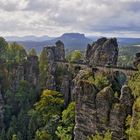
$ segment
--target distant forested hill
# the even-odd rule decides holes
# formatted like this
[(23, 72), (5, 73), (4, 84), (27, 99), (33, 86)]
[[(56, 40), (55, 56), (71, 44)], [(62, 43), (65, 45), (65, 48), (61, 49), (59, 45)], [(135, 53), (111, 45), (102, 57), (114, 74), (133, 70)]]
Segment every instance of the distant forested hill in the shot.
[[(47, 36), (37, 37), (33, 36), (15, 37), (6, 37), (6, 40), (10, 42), (11, 42), (15, 41), (24, 46), (25, 46), (26, 50), (28, 50), (34, 47), (39, 54), (40, 52), (44, 46), (50, 45), (54, 45), (56, 41), (60, 40), (64, 43), (66, 51), (76, 50), (85, 50), (87, 46), (87, 44), (94, 42), (99, 37), (95, 36), (91, 37), (91, 36), (86, 37), (84, 34), (76, 33), (66, 33), (59, 37), (50, 37), (46, 35)], [(117, 38), (119, 46), (122, 47), (122, 46), (126, 46), (130, 47), (134, 45), (140, 44), (140, 38)]]

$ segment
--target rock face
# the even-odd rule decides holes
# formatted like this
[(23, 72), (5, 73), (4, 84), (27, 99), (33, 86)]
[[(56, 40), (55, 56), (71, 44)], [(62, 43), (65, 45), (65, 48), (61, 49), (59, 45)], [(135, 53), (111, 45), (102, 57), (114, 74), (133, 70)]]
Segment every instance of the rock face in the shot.
[(50, 46), (44, 47), (43, 51), (44, 51), (46, 55), (46, 59), (48, 64), (47, 74), (46, 87), (48, 89), (52, 90), (56, 90), (56, 76), (57, 66), (56, 61), (60, 61), (60, 62), (65, 60), (65, 53), (64, 46), (63, 42), (59, 41), (57, 41), (55, 46)]
[(122, 87), (120, 96), (117, 101), (116, 98), (112, 89), (111, 86), (105, 87), (102, 91), (98, 91), (95, 85), (86, 81), (80, 81), (75, 88), (76, 111), (76, 116), (75, 121), (76, 123), (74, 132), (75, 134), (75, 140), (86, 140), (88, 135), (89, 136), (94, 135), (97, 131), (102, 134), (108, 130), (112, 131), (112, 139), (115, 140), (125, 139), (125, 121), (128, 114), (131, 114), (132, 111), (133, 99), (130, 88), (126, 85)]
[(55, 60), (60, 60), (64, 61), (65, 59), (65, 53), (64, 46), (63, 42), (61, 42), (60, 40), (56, 42), (55, 53)]
[(11, 78), (10, 84), (11, 82), (11, 88), (14, 92), (18, 89), (20, 82), (21, 81), (25, 80), (29, 82), (29, 84), (36, 86), (40, 85), (39, 84), (39, 66), (38, 57), (36, 56), (29, 56), (25, 62), (19, 63), (14, 65), (11, 71), (8, 72), (11, 73), (12, 78), (11, 76), (10, 80)]
[(140, 53), (136, 53), (133, 64), (135, 68), (138, 68), (138, 66), (140, 63)]
[(28, 61), (26, 68), (26, 78), (24, 78), (28, 80), (26, 81), (30, 81), (28, 82), (35, 86), (38, 86), (39, 82), (39, 66), (38, 57), (36, 56), (29, 56), (27, 59), (27, 63)]
[(48, 46), (44, 48), (44, 51), (46, 51), (48, 60), (49, 62), (52, 61), (64, 61), (65, 59), (65, 53), (64, 46), (63, 41), (62, 43), (59, 39), (59, 41), (57, 41), (55, 46)]
[(61, 87), (61, 93), (63, 94), (64, 98), (64, 107), (67, 107), (71, 100), (71, 77), (68, 75), (64, 75)]
[(105, 64), (115, 65), (117, 64), (118, 54), (118, 46), (116, 38), (106, 39), (108, 38), (102, 38), (100, 39), (99, 39), (94, 43), (92, 45), (88, 45), (87, 48), (86, 55), (86, 59), (89, 63), (91, 65), (107, 65)]
[(75, 140), (86, 140), (88, 135), (95, 134), (95, 130), (97, 130), (97, 124), (94, 122), (97, 122), (97, 118), (96, 105), (95, 100), (97, 92), (97, 90), (95, 86), (94, 85), (87, 82), (82, 81), (77, 85), (76, 90), (75, 96), (76, 98), (76, 117), (75, 119), (76, 123), (74, 132), (75, 134)]

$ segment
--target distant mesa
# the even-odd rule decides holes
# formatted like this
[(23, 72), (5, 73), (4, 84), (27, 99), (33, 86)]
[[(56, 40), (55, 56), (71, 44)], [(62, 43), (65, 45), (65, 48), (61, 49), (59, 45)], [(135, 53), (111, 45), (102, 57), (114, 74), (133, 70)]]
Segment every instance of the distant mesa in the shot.
[(60, 40), (65, 44), (65, 48), (66, 50), (69, 49), (70, 51), (73, 50), (77, 49), (81, 50), (85, 50), (85, 49), (87, 45), (87, 44), (92, 42), (92, 40), (88, 38), (83, 34), (77, 33), (66, 33), (58, 37), (51, 37), (45, 36), (39, 37), (31, 36), (19, 37), (13, 36), (15, 37), (5, 37), (7, 41), (11, 42), (15, 41), (24, 46), (25, 46), (26, 50), (30, 50), (31, 48), (35, 48), (38, 53), (40, 53), (44, 46), (49, 45), (55, 45), (55, 43), (59, 40)]
[(66, 33), (61, 36), (62, 37), (66, 37), (77, 38), (81, 39), (81, 38), (85, 39), (86, 38), (84, 34), (76, 33)]

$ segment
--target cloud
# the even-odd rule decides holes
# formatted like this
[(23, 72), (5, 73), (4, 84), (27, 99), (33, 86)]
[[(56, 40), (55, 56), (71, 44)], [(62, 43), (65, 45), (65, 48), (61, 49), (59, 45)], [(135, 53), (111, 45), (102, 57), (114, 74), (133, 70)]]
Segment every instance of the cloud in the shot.
[(82, 0), (27, 0), (0, 0), (0, 20), (1, 18), (0, 27), (0, 34), (23, 35), (30, 34), (41, 35), (46, 34), (54, 36), (66, 32), (80, 32), (88, 34), (102, 34), (100, 35), (108, 34), (132, 36), (140, 36), (140, 10), (139, 6), (140, 4), (140, 0)]

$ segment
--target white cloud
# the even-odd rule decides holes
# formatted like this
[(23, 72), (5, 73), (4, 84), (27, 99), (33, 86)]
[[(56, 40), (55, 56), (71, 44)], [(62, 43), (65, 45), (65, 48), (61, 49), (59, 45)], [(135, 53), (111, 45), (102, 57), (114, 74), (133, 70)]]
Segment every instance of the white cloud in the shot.
[(56, 35), (61, 34), (65, 32), (81, 32), (89, 34), (108, 34), (112, 35), (112, 34), (116, 35), (120, 34), (121, 35), (140, 35), (140, 11), (139, 7), (140, 3), (140, 0), (50, 0), (0, 0), (0, 20), (1, 18), (0, 27), (0, 33), (4, 35), (8, 34), (15, 35), (23, 35), (30, 34), (41, 35), (45, 34), (52, 35)]

